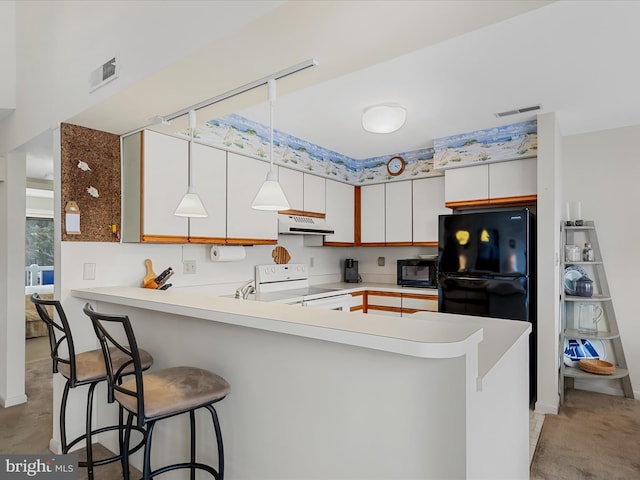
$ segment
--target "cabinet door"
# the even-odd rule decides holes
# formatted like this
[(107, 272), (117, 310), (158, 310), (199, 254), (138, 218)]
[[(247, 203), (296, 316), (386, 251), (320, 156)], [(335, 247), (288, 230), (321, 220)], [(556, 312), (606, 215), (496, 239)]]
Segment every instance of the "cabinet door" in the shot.
[(303, 172), (281, 167), (279, 167), (279, 171), (278, 178), (292, 210), (304, 210), (303, 190)]
[(228, 153), (227, 170), (228, 174), (227, 183), (227, 238), (229, 243), (243, 243), (247, 244), (260, 243), (277, 243), (277, 212), (254, 210), (251, 205), (269, 170), (269, 163), (233, 153)]
[(186, 191), (188, 186), (188, 141), (151, 131), (144, 131), (143, 135), (142, 198), (142, 241), (175, 242), (186, 242), (188, 234), (188, 218), (175, 216), (174, 212)]
[(485, 164), (451, 169), (445, 171), (445, 202), (461, 202), (473, 200), (483, 200), (488, 201), (489, 195), (488, 181), (489, 175), (489, 165)]
[(304, 210), (309, 212), (320, 213), (326, 213), (326, 208), (325, 201), (326, 195), (325, 178), (305, 173), (303, 176), (304, 192)]
[(445, 207), (445, 176), (435, 177), (413, 180), (413, 243), (418, 245), (423, 244), (437, 244), (438, 240), (438, 216), (442, 214), (447, 214), (451, 212), (451, 209)]
[(205, 241), (221, 243), (226, 237), (227, 168), (226, 151), (195, 143), (192, 146), (191, 168), (193, 172), (192, 177), (192, 184), (196, 192), (200, 197), (209, 216), (205, 218), (191, 218), (189, 228), (190, 242), (200, 242)]
[(403, 292), (402, 297), (402, 311), (403, 315), (407, 315), (422, 311), (438, 312), (438, 300), (436, 295), (404, 294)]
[(361, 187), (361, 244), (379, 243), (384, 244), (386, 240), (385, 233), (385, 184), (378, 184), (376, 185), (369, 185)]
[(401, 317), (402, 304), (401, 293), (385, 292), (375, 292), (371, 291), (367, 293), (367, 313), (371, 313), (380, 315), (384, 315), (397, 317)]
[(393, 182), (385, 184), (385, 235), (386, 243), (407, 244), (412, 244), (412, 181), (408, 181)]
[(328, 245), (334, 244), (345, 245), (353, 245), (354, 241), (354, 186), (336, 181), (327, 179), (326, 182), (326, 220), (329, 226), (333, 228), (335, 232), (334, 235), (326, 235), (324, 243)]
[(489, 165), (489, 196), (491, 199), (512, 197), (518, 197), (537, 194), (537, 158), (526, 159), (494, 163)]

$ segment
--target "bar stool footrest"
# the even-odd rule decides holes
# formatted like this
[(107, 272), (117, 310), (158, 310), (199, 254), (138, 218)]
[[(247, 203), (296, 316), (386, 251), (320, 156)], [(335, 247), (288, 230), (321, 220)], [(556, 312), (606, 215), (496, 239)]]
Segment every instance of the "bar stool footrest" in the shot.
[[(121, 430), (124, 435), (126, 429), (126, 425), (112, 425), (93, 430), (89, 433), (92, 437), (97, 434), (117, 430)], [(132, 448), (129, 449), (129, 456), (144, 447), (145, 441), (145, 429), (137, 426), (132, 426), (131, 431), (137, 431), (142, 434), (142, 440)], [(123, 454), (117, 454), (113, 456), (98, 460), (93, 460), (93, 466), (99, 466), (119, 461), (123, 458)], [(86, 434), (82, 434), (69, 443), (62, 453), (65, 454), (70, 453), (70, 449), (77, 444), (85, 440), (87, 436)], [(78, 461), (78, 467), (86, 467), (88, 466), (86, 461)]]

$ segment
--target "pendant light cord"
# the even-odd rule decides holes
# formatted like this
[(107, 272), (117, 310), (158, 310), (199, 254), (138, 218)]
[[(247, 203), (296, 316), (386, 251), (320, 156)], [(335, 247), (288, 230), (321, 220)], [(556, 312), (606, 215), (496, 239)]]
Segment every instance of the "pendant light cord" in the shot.
[(276, 80), (271, 78), (268, 82), (268, 91), (270, 111), (270, 149), (269, 153), (270, 161), (270, 172), (274, 171), (273, 170), (273, 160), (274, 138), (274, 131), (273, 127), (274, 123), (274, 115), (276, 96)]

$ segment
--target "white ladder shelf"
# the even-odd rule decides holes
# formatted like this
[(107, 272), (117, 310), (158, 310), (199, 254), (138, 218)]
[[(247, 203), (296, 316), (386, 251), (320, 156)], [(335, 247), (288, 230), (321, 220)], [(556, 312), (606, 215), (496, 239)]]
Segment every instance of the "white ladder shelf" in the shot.
[[(559, 389), (561, 404), (564, 400), (565, 388), (573, 388), (575, 379), (582, 381), (599, 380), (619, 380), (625, 398), (634, 398), (634, 396), (612, 299), (610, 293), (594, 221), (586, 221), (580, 226), (567, 226), (563, 223), (561, 229), (562, 248), (561, 253), (564, 259), (561, 275), (561, 325)], [(567, 366), (564, 361), (565, 340), (580, 339), (602, 341), (607, 351), (607, 360), (615, 365), (615, 372), (610, 375), (599, 375), (586, 372), (576, 366)], [(570, 295), (565, 287), (565, 269), (571, 266), (580, 267), (593, 282), (593, 295), (589, 297), (574, 295)], [(602, 308), (602, 319), (598, 324), (598, 330), (595, 334), (581, 332), (578, 327), (577, 305), (594, 303)], [(570, 245), (579, 245), (581, 250), (585, 243), (590, 243), (593, 249), (593, 261), (567, 261), (565, 246)]]

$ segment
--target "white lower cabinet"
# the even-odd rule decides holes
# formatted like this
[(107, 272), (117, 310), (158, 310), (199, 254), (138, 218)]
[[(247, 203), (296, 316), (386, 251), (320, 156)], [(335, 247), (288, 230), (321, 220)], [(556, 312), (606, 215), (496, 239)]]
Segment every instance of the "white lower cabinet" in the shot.
[(403, 315), (408, 315), (422, 311), (438, 312), (438, 306), (437, 289), (432, 295), (426, 294), (418, 294), (402, 293), (402, 311)]
[(230, 152), (228, 154), (227, 171), (227, 243), (259, 243), (263, 241), (267, 243), (277, 243), (278, 232), (277, 223), (277, 212), (255, 210), (251, 208), (252, 202), (265, 179), (269, 169), (269, 163)]
[(384, 315), (388, 316), (401, 317), (402, 303), (401, 293), (378, 291), (367, 291), (367, 313), (371, 313), (379, 315)]
[(334, 235), (326, 235), (323, 240), (326, 245), (354, 245), (354, 211), (355, 207), (354, 186), (333, 180), (326, 179), (326, 220), (328, 225), (335, 230)]

